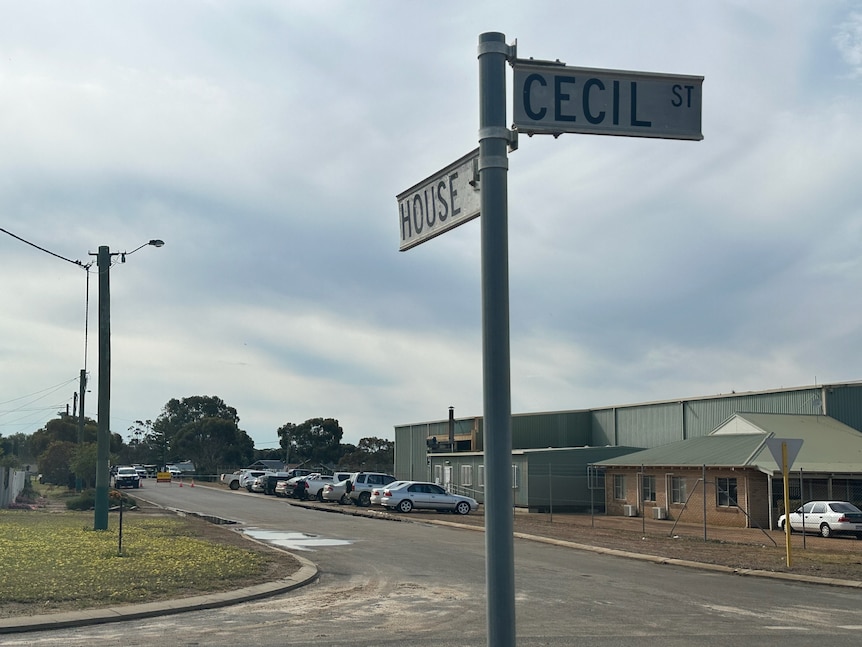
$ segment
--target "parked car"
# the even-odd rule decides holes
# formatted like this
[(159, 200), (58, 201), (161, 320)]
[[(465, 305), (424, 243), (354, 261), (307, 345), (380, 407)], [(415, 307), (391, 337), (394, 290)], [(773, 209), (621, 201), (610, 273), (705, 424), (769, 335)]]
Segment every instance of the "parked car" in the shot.
[(255, 483), (259, 482), (256, 486), (253, 482), (252, 492), (261, 492), (267, 495), (271, 495), (276, 493), (276, 489), (278, 482), (290, 478), (290, 474), (287, 472), (266, 472), (254, 478)]
[(240, 475), (239, 480), (239, 487), (245, 487), (250, 493), (252, 490), (252, 484), (256, 478), (267, 473), (265, 470), (247, 470)]
[(134, 468), (141, 479), (147, 478), (148, 474), (147, 475), (147, 470), (142, 466), (134, 466)]
[[(862, 510), (849, 502), (839, 501), (810, 501), (789, 514), (790, 531), (803, 531), (817, 533), (824, 537), (830, 537), (837, 534), (851, 534), (862, 540)], [(785, 526), (785, 515), (780, 515), (778, 522), (779, 528), (783, 530)]]
[(306, 490), (308, 498), (312, 498), (322, 502), (324, 501), (323, 495), (324, 487), (330, 484), (342, 481), (350, 477), (350, 473), (337, 473), (333, 475), (323, 475), (321, 474), (311, 475), (305, 478)]
[(381, 486), (373, 488), (371, 492), (370, 505), (380, 505), (382, 497), (387, 488), (396, 488), (401, 485), (402, 481), (395, 481), (386, 486)]
[(397, 486), (387, 486), (380, 501), (381, 505), (406, 513), (412, 510), (432, 509), (442, 511), (450, 511), (458, 514), (465, 515), (478, 508), (478, 502), (470, 497), (450, 493), (440, 486), (434, 483), (410, 481), (400, 482)]
[(349, 485), (347, 495), (354, 504), (362, 507), (366, 507), (370, 506), (371, 491), (376, 487), (388, 485), (396, 480), (394, 476), (388, 474), (372, 472), (357, 472), (351, 476)]
[(324, 486), (322, 494), (323, 501), (337, 502), (340, 504), (348, 504), (352, 503), (347, 493), (347, 488), (350, 483), (349, 478), (335, 483), (329, 483)]
[(247, 486), (247, 490), (250, 492), (261, 493), (265, 493), (265, 486), (267, 479), (267, 475), (260, 475), (248, 481)]
[(126, 466), (118, 467), (112, 478), (112, 486), (119, 489), (124, 487), (139, 488), (141, 479), (137, 471), (134, 467)]
[(278, 479), (276, 483), (274, 490), (275, 496), (282, 498), (288, 497), (288, 484), (287, 479)]

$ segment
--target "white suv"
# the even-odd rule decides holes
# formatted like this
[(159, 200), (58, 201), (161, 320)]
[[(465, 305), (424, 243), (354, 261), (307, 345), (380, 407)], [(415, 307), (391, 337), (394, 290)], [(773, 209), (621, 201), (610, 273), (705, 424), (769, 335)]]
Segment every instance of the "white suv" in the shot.
[(357, 472), (352, 475), (349, 480), (349, 487), (350, 491), (347, 495), (357, 506), (366, 507), (370, 506), (371, 502), (371, 493), (374, 488), (387, 485), (395, 481), (395, 477), (389, 474), (370, 472)]

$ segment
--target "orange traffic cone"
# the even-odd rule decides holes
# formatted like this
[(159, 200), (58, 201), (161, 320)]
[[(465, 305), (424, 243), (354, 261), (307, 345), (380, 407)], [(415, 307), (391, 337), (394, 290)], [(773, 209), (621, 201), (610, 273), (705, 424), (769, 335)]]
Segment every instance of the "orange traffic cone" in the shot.
[(183, 487), (183, 483), (181, 479), (180, 479), (179, 483), (179, 487)]
[(190, 485), (190, 487), (194, 487), (195, 483), (194, 485), (194, 479), (192, 479)]

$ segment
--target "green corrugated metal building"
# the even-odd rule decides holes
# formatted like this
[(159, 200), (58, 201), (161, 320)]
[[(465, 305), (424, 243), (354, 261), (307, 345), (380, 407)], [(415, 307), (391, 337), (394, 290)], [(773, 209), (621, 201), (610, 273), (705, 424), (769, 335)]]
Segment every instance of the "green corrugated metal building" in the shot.
[[(546, 509), (557, 498), (570, 502), (573, 508), (596, 497), (595, 487), (585, 466), (604, 460), (592, 457), (584, 462), (583, 456), (605, 449), (619, 455), (707, 436), (737, 413), (755, 413), (829, 416), (862, 433), (862, 381), (751, 392), (722, 394), (578, 410), (516, 414), (512, 415), (513, 479), (521, 479), (515, 490), (515, 505), (536, 510)], [(395, 476), (400, 479), (445, 480), (455, 489), (461, 489), (483, 500), (483, 488), (478, 485), (482, 462), (484, 430), (482, 416), (455, 418), (450, 408), (448, 419), (395, 426)], [(580, 484), (571, 476), (570, 487), (563, 486), (564, 477), (553, 475), (556, 468), (562, 474), (579, 472)], [(538, 466), (543, 463), (552, 474), (544, 476)], [(465, 479), (469, 475), (472, 485), (462, 484), (462, 465)]]

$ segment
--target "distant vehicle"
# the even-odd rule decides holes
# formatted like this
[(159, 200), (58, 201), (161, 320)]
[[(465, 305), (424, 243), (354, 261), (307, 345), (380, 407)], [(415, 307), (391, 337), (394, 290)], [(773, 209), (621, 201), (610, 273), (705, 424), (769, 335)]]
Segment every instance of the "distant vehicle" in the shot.
[(279, 479), (276, 483), (274, 491), (275, 496), (282, 498), (287, 498), (288, 494), (288, 484), (286, 479)]
[(240, 477), (238, 486), (246, 488), (251, 493), (254, 481), (259, 477), (269, 472), (262, 470), (246, 470)]
[(125, 487), (129, 487), (137, 489), (140, 487), (141, 478), (134, 467), (126, 466), (118, 467), (112, 478), (112, 486), (117, 489)]
[(141, 479), (147, 478), (148, 474), (146, 469), (142, 466), (134, 466), (135, 469)]
[(346, 479), (336, 483), (329, 483), (324, 486), (322, 494), (323, 501), (337, 502), (340, 504), (348, 504), (352, 503), (347, 492), (347, 488), (350, 484), (350, 479)]
[(170, 473), (172, 478), (176, 478), (180, 477), (184, 474), (180, 469), (173, 465), (166, 466), (166, 471)]
[(334, 475), (311, 475), (304, 478), (306, 486), (306, 493), (308, 498), (312, 498), (322, 502), (324, 501), (323, 492), (326, 485), (342, 481), (350, 477), (350, 473), (337, 473)]
[[(790, 531), (803, 531), (820, 534), (824, 538), (839, 534), (851, 534), (862, 540), (862, 511), (856, 506), (848, 502), (840, 501), (811, 501), (789, 514)], [(785, 515), (781, 515), (778, 520), (779, 528), (783, 530), (785, 526)]]
[(401, 485), (404, 481), (395, 481), (386, 486), (381, 486), (373, 488), (371, 492), (370, 503), (373, 506), (381, 504), (381, 500), (386, 489), (396, 488)]
[(255, 478), (255, 482), (259, 480), (261, 489), (257, 489), (257, 485), (252, 487), (252, 491), (258, 492), (262, 492), (267, 495), (277, 494), (276, 490), (278, 483), (290, 478), (290, 472), (267, 472)]
[(388, 474), (372, 472), (358, 472), (351, 475), (349, 490), (347, 495), (353, 503), (361, 507), (366, 507), (370, 506), (371, 491), (376, 487), (388, 485), (396, 480), (394, 476)]
[(462, 515), (465, 515), (474, 510), (478, 509), (478, 502), (470, 497), (450, 493), (436, 483), (409, 481), (405, 481), (386, 487), (380, 500), (382, 506), (395, 509), (406, 514), (414, 509), (420, 510), (427, 509), (442, 511), (448, 511)]
[(246, 487), (249, 492), (265, 493), (266, 482), (267, 480), (267, 475), (264, 474), (249, 480)]

